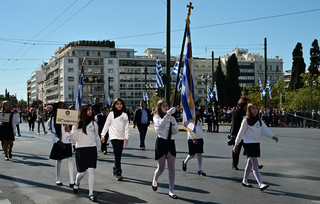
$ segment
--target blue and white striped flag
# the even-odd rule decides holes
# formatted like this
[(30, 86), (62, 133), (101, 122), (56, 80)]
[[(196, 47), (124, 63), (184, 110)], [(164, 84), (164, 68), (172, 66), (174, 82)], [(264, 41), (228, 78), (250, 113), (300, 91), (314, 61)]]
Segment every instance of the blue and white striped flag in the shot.
[(178, 89), (179, 92), (182, 88), (182, 80), (183, 76), (181, 73), (179, 76)]
[(213, 91), (215, 94), (216, 101), (218, 101), (218, 92), (217, 87), (215, 82)]
[(178, 75), (179, 63), (179, 59), (178, 59), (175, 64), (173, 69), (172, 74), (177, 75)]
[(82, 66), (81, 70), (80, 81), (79, 79), (78, 93), (76, 103), (75, 110), (79, 110), (78, 111), (80, 115), (81, 106), (82, 102), (83, 89), (83, 85), (84, 71), (84, 66)]
[(194, 87), (193, 78), (192, 57), (192, 49), (191, 44), (190, 29), (188, 21), (186, 27), (185, 49), (185, 56), (183, 73), (182, 86), (181, 97), (181, 101), (183, 109), (183, 128), (187, 131), (189, 132), (196, 137), (196, 128), (195, 123), (196, 119), (195, 112), (195, 104)]
[(270, 82), (268, 78), (267, 82), (266, 89), (269, 89), (269, 95), (270, 99), (272, 99), (271, 90)]
[(207, 102), (211, 101), (210, 100), (210, 96), (211, 92), (210, 91), (209, 85), (207, 85), (207, 96), (206, 94), (207, 98)]
[(145, 93), (145, 100), (148, 105), (148, 103), (149, 99), (148, 94), (149, 93)]
[(110, 107), (111, 105), (111, 100), (109, 94), (108, 96), (108, 100), (107, 98), (108, 102), (108, 106)]
[(158, 57), (157, 56), (156, 67), (156, 88), (159, 88), (163, 86), (162, 75), (162, 69), (160, 61)]
[(263, 96), (262, 92), (263, 92), (262, 84), (260, 79), (259, 77), (259, 82), (260, 92), (261, 100), (263, 100)]

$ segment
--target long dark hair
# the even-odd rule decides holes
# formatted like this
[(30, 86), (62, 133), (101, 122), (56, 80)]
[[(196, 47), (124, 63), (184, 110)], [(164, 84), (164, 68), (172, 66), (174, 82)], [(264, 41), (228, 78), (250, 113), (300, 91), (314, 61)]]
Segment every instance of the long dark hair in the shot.
[[(2, 102), (0, 106), (0, 112), (5, 112), (5, 106), (8, 102), (9, 104), (9, 101), (2, 101)], [(9, 113), (11, 113), (11, 109), (9, 109)]]
[[(61, 124), (56, 124), (56, 120), (57, 110), (60, 106), (60, 105), (64, 103), (64, 102), (59, 101), (59, 102), (53, 104), (53, 108), (51, 112), (51, 132), (52, 130), (52, 125), (53, 125), (55, 129), (55, 133), (58, 137), (60, 140), (62, 136), (61, 128)], [(54, 121), (53, 119), (54, 117)]]
[(114, 111), (117, 110), (115, 106), (118, 101), (120, 101), (122, 103), (122, 107), (121, 112), (126, 112), (126, 108), (125, 103), (121, 98), (116, 98), (113, 102), (111, 106), (110, 111)]
[(248, 103), (249, 102), (251, 101), (246, 97), (242, 97), (238, 100), (237, 104), (237, 108), (240, 109), (244, 109), (244, 108)]
[(85, 134), (87, 134), (86, 130), (86, 126), (91, 122), (94, 121), (94, 114), (91, 114), (93, 115), (89, 117), (87, 114), (87, 109), (88, 111), (89, 107), (91, 107), (93, 112), (93, 108), (91, 104), (84, 104), (81, 106), (80, 117), (78, 124), (78, 129), (79, 129), (83, 128), (82, 129)]
[(195, 126), (197, 125), (198, 121), (202, 122), (202, 120), (199, 112), (199, 108), (197, 106), (195, 109), (195, 113), (196, 117)]
[(167, 101), (162, 99), (158, 101), (156, 109), (156, 115), (160, 116), (162, 119), (166, 114), (167, 113), (163, 113), (161, 107), (163, 103), (167, 103), (169, 105)]
[(258, 120), (260, 124), (261, 127), (262, 125), (261, 119), (259, 114), (258, 112), (256, 116), (253, 116), (252, 112), (251, 110), (253, 106), (257, 106), (253, 101), (251, 104), (250, 102), (247, 106), (246, 118), (248, 123), (248, 125), (253, 126)]

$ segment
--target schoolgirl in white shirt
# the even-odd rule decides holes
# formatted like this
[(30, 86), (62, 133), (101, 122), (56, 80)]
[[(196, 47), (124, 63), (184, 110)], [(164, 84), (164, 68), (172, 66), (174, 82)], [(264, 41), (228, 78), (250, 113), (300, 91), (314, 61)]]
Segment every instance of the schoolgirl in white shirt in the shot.
[(72, 126), (72, 131), (70, 137), (72, 141), (76, 142), (76, 163), (78, 174), (77, 172), (75, 183), (73, 187), (73, 192), (77, 193), (79, 188), (80, 182), (85, 175), (88, 170), (89, 200), (94, 202), (98, 201), (96, 197), (93, 193), (94, 182), (95, 170), (97, 163), (97, 150), (98, 144), (100, 140), (98, 132), (98, 126), (94, 119), (93, 108), (91, 104), (87, 105), (81, 105), (80, 118), (77, 126)]
[(66, 103), (62, 102), (58, 102), (53, 105), (53, 108), (51, 117), (48, 122), (48, 128), (50, 129), (53, 142), (53, 146), (49, 157), (51, 159), (56, 160), (56, 185), (61, 186), (63, 185), (60, 178), (60, 174), (61, 164), (63, 159), (67, 159), (68, 164), (69, 176), (69, 185), (72, 189), (74, 185), (73, 160), (72, 155), (72, 142), (69, 137), (69, 133), (65, 131), (64, 125), (58, 124), (56, 124), (56, 119), (57, 109), (67, 109)]
[(155, 145), (155, 159), (157, 162), (157, 168), (154, 173), (152, 184), (152, 189), (156, 192), (158, 185), (158, 179), (163, 172), (165, 167), (165, 160), (167, 159), (168, 164), (169, 186), (169, 196), (174, 199), (177, 199), (178, 197), (174, 192), (175, 168), (176, 149), (175, 144), (174, 136), (178, 133), (179, 129), (175, 118), (171, 115), (175, 113), (175, 107), (169, 108), (167, 101), (163, 100), (159, 100), (156, 109), (156, 113), (153, 119), (154, 123), (155, 132), (157, 133), (157, 137)]
[(233, 147), (233, 151), (236, 152), (239, 144), (243, 138), (244, 154), (248, 157), (247, 161), (247, 165), (246, 165), (242, 182), (242, 186), (252, 188), (253, 186), (248, 183), (248, 178), (250, 174), (251, 170), (252, 170), (255, 177), (259, 185), (260, 190), (262, 191), (268, 188), (269, 186), (268, 184), (264, 184), (261, 178), (260, 173), (258, 169), (258, 157), (260, 157), (260, 138), (263, 134), (269, 137), (278, 142), (278, 138), (273, 134), (259, 116), (258, 111), (257, 105), (254, 103), (249, 103), (247, 107), (247, 115), (243, 120), (235, 142), (235, 146)]
[(205, 174), (202, 170), (202, 155), (204, 151), (203, 150), (204, 143), (203, 138), (203, 125), (199, 112), (199, 111), (196, 107), (195, 111), (196, 117), (196, 123), (195, 121), (196, 129), (196, 137), (192, 134), (189, 131), (187, 134), (188, 144), (189, 154), (186, 158), (186, 159), (182, 161), (182, 170), (185, 171), (187, 170), (187, 162), (193, 158), (194, 158), (195, 154), (197, 154), (198, 160), (198, 170), (197, 174), (202, 176), (206, 176), (206, 172)]
[(113, 169), (113, 176), (114, 174), (116, 180), (119, 181), (123, 180), (122, 174), (121, 161), (122, 154), (123, 150), (124, 142), (125, 140), (125, 146), (126, 148), (128, 144), (129, 132), (129, 121), (128, 116), (126, 112), (126, 107), (124, 101), (120, 98), (116, 98), (112, 104), (111, 107), (110, 112), (108, 116), (102, 131), (101, 134), (101, 142), (104, 143), (105, 141), (105, 136), (108, 131), (109, 131), (109, 139), (112, 143), (115, 160), (115, 163)]

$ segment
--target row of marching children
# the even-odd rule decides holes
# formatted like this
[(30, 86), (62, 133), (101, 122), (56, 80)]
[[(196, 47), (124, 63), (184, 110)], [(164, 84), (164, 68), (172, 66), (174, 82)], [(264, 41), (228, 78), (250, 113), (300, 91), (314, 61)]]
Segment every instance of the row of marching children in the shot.
[[(48, 123), (50, 129), (52, 134), (52, 138), (54, 143), (50, 155), (50, 159), (56, 160), (56, 185), (63, 185), (60, 179), (60, 175), (61, 163), (63, 159), (67, 159), (68, 163), (69, 177), (70, 187), (73, 188), (74, 193), (77, 193), (81, 182), (88, 171), (89, 200), (96, 203), (97, 199), (93, 192), (95, 169), (97, 165), (97, 152), (100, 141), (103, 145), (107, 140), (106, 136), (107, 134), (113, 147), (114, 161), (113, 173), (117, 181), (123, 180), (122, 174), (121, 161), (123, 147), (128, 145), (129, 131), (129, 120), (124, 101), (117, 97), (112, 103), (110, 111), (105, 122), (102, 130), (95, 121), (93, 108), (92, 104), (82, 105), (79, 118), (78, 125), (71, 126), (57, 124), (55, 118), (57, 109), (67, 109), (65, 102), (59, 102), (54, 105), (51, 118)], [(152, 189), (156, 192), (158, 185), (158, 179), (165, 169), (165, 161), (167, 158), (169, 175), (169, 196), (174, 199), (179, 198), (174, 192), (175, 166), (176, 150), (174, 137), (178, 132), (179, 128), (175, 118), (172, 116), (176, 111), (174, 107), (170, 108), (166, 100), (159, 100), (157, 104), (156, 112), (153, 118), (154, 126), (157, 137), (155, 144), (155, 158), (157, 165), (152, 182)], [(186, 171), (187, 163), (197, 152), (198, 156), (198, 163), (199, 169), (198, 174), (203, 176), (207, 175), (201, 170), (203, 149), (202, 128), (202, 123), (199, 116), (197, 119), (197, 131), (201, 134), (196, 138), (188, 133), (189, 154), (182, 164), (183, 171)], [(76, 166), (78, 171), (74, 181), (72, 151), (75, 151)]]

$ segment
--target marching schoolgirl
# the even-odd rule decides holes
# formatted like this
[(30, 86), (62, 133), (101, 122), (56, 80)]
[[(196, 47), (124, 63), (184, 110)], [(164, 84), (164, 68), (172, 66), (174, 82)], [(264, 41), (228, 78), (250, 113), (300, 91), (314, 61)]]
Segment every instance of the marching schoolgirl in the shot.
[(50, 155), (50, 159), (56, 160), (56, 185), (61, 186), (63, 185), (60, 178), (60, 174), (61, 164), (63, 159), (67, 159), (68, 164), (69, 176), (69, 185), (72, 189), (74, 185), (73, 160), (72, 155), (72, 142), (69, 137), (69, 133), (65, 131), (65, 129), (64, 125), (58, 124), (56, 123), (56, 119), (57, 109), (67, 109), (67, 105), (63, 102), (59, 102), (54, 104), (51, 117), (49, 121), (48, 122), (48, 126), (51, 132), (53, 143), (54, 141), (53, 146)]
[(187, 162), (193, 158), (194, 158), (195, 154), (197, 154), (198, 160), (198, 170), (197, 174), (199, 175), (206, 176), (206, 175), (202, 170), (202, 158), (204, 142), (203, 139), (203, 130), (202, 126), (203, 126), (201, 118), (199, 112), (200, 111), (196, 108), (195, 112), (196, 116), (196, 120), (195, 124), (196, 128), (196, 137), (192, 134), (189, 131), (187, 134), (188, 144), (189, 154), (186, 158), (186, 159), (182, 161), (182, 170), (185, 171), (187, 170)]
[[(74, 193), (77, 193), (79, 188), (80, 182), (88, 170), (89, 200), (94, 202), (98, 201), (96, 197), (93, 193), (95, 170), (97, 163), (97, 149), (99, 141), (98, 126), (94, 119), (93, 108), (91, 104), (81, 105), (80, 118), (77, 126), (73, 126), (71, 131), (70, 137), (72, 141), (76, 142), (76, 164), (78, 173), (77, 173), (75, 182), (73, 188)], [(68, 130), (70, 128), (67, 126), (64, 127)]]
[(177, 199), (178, 197), (174, 192), (175, 168), (175, 162), (176, 154), (175, 141), (173, 136), (177, 134), (179, 129), (175, 118), (171, 115), (175, 113), (176, 108), (174, 107), (169, 109), (168, 102), (164, 100), (159, 100), (157, 104), (156, 113), (153, 119), (154, 123), (155, 132), (157, 133), (157, 137), (155, 145), (155, 159), (157, 162), (157, 168), (154, 173), (152, 184), (152, 189), (156, 192), (158, 184), (158, 179), (163, 172), (165, 167), (165, 160), (167, 159), (168, 164), (169, 182), (169, 196), (174, 199)]
[(102, 131), (101, 134), (101, 141), (102, 143), (106, 142), (105, 140), (105, 136), (108, 131), (109, 131), (109, 139), (112, 143), (115, 160), (115, 163), (113, 169), (113, 173), (115, 177), (115, 179), (119, 181), (123, 180), (122, 174), (121, 163), (121, 159), (123, 150), (124, 140), (125, 142), (125, 146), (126, 148), (128, 144), (129, 132), (129, 121), (124, 101), (120, 98), (116, 98), (112, 104), (111, 107), (110, 112), (107, 118)]
[(16, 122), (13, 117), (13, 114), (10, 109), (10, 103), (7, 101), (3, 101), (1, 104), (0, 108), (0, 112), (3, 113), (10, 114), (9, 118), (9, 122), (0, 122), (0, 139), (2, 143), (2, 147), (5, 155), (5, 160), (8, 161), (12, 158), (12, 155), (13, 141), (15, 141), (16, 129)]
[(258, 167), (258, 157), (260, 157), (260, 140), (262, 134), (267, 136), (278, 142), (278, 138), (273, 134), (259, 116), (258, 111), (257, 105), (254, 103), (249, 103), (247, 107), (247, 111), (246, 116), (243, 120), (235, 142), (235, 146), (233, 147), (233, 151), (237, 153), (239, 143), (243, 140), (244, 144), (243, 144), (245, 152), (244, 153), (247, 157), (247, 164), (245, 168), (242, 184), (245, 188), (246, 187), (252, 188), (253, 186), (248, 183), (248, 178), (250, 174), (251, 170), (252, 170), (255, 177), (259, 185), (260, 190), (262, 191), (268, 188), (269, 186), (268, 184), (264, 184), (261, 177)]

